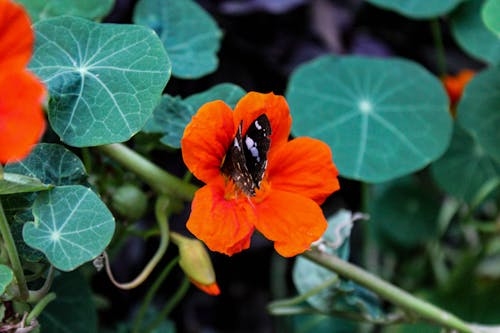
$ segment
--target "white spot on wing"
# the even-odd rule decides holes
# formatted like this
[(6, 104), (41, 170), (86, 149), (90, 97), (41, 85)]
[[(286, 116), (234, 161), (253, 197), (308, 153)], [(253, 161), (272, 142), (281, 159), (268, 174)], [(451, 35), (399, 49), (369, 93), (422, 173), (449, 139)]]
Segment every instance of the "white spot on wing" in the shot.
[(254, 123), (257, 129), (260, 130), (262, 129), (262, 126), (258, 123), (257, 119)]
[(250, 137), (246, 137), (245, 139), (245, 143), (248, 149), (254, 158), (256, 158), (257, 161), (260, 162), (260, 158), (258, 149), (257, 148), (256, 144)]

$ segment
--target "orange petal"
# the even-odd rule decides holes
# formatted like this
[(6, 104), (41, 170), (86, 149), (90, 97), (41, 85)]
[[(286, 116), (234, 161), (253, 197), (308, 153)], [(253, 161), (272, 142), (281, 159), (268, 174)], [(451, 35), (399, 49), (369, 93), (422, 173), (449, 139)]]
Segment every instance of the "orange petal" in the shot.
[(22, 6), (14, 3), (8, 0), (0, 0), (0, 71), (11, 70), (18, 70), (24, 68), (28, 63), (32, 53), (34, 39), (34, 35), (31, 29), (31, 23), (28, 15)]
[(196, 237), (204, 242), (210, 250), (220, 252), (229, 255), (242, 251), (250, 246), (250, 239), (254, 229), (255, 216), (250, 205), (243, 196), (237, 200), (226, 200), (224, 197), (224, 184), (221, 176), (220, 181), (216, 181), (205, 186), (198, 190), (195, 194), (192, 204), (191, 214), (187, 223), (188, 230)]
[(0, 162), (4, 163), (10, 160), (19, 160), (26, 156), (30, 151), (32, 147), (40, 138), (45, 128), (45, 121), (42, 109), (42, 104), (45, 94), (45, 89), (42, 83), (32, 74), (25, 70), (18, 71), (0, 72)]
[(287, 103), (283, 96), (275, 95), (272, 93), (265, 94), (254, 92), (250, 92), (237, 103), (234, 112), (234, 122), (235, 130), (239, 125), (242, 120), (243, 122), (243, 133), (245, 133), (250, 124), (259, 116), (264, 113), (266, 114), (271, 124), (272, 133), (271, 138), (271, 150), (288, 141), (292, 121)]
[(320, 204), (332, 193), (340, 188), (337, 176), (338, 172), (332, 160), (332, 155), (329, 146), (323, 142), (315, 139), (302, 137), (292, 140), (282, 146), (271, 155), (269, 156), (268, 169), (268, 179), (272, 188), (285, 191), (299, 194), (309, 198)]
[(201, 284), (193, 280), (190, 280), (196, 287), (208, 294), (214, 296), (216, 296), (220, 294), (220, 290), (218, 286), (215, 282), (209, 285), (207, 285)]
[(203, 105), (193, 117), (192, 120), (185, 129), (181, 142), (182, 154), (185, 164), (194, 175), (203, 182), (208, 183), (215, 177), (220, 177), (220, 167), (227, 150), (234, 136), (233, 119), (233, 114), (230, 108), (223, 101), (213, 101)]
[(297, 194), (276, 190), (272, 190), (268, 197), (263, 201), (257, 205), (257, 213), (256, 228), (267, 238), (275, 242), (274, 247), (279, 254), (285, 257), (290, 257), (301, 253), (310, 248), (311, 243), (319, 239), (327, 228), (327, 223), (319, 206), (312, 200)]

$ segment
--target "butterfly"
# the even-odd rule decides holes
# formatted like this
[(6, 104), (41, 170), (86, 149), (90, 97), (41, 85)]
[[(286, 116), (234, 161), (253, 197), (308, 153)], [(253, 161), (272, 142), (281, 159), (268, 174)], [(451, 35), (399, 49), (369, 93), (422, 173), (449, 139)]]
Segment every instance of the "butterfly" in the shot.
[(230, 177), (241, 190), (248, 196), (255, 196), (255, 188), (259, 189), (267, 166), (267, 156), (270, 146), (271, 125), (267, 116), (262, 114), (253, 121), (243, 136), (242, 131), (243, 122), (240, 122), (237, 132), (227, 152), (221, 169), (222, 173)]

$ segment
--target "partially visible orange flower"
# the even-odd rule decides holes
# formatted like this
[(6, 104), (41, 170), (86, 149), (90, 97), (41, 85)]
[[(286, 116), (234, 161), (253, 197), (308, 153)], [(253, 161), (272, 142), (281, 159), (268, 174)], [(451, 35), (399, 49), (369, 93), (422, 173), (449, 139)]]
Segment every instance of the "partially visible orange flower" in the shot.
[(26, 156), (30, 151), (32, 147), (39, 139), (45, 128), (45, 121), (42, 108), (42, 103), (46, 94), (43, 84), (30, 72), (26, 68), (32, 53), (34, 38), (29, 17), (23, 7), (8, 0), (0, 0), (0, 163), (4, 163), (10, 160), (17, 160)]
[(475, 74), (475, 72), (469, 69), (465, 69), (460, 71), (457, 75), (453, 76), (451, 75), (447, 75), (442, 78), (442, 81), (445, 88), (449, 97), (450, 101), (452, 115), (455, 116), (456, 114), (456, 106), (462, 95), (464, 89), (467, 84), (472, 78)]
[[(288, 141), (292, 121), (287, 103), (282, 96), (250, 92), (238, 102), (234, 112), (222, 101), (209, 102), (201, 107), (185, 130), (181, 143), (184, 162), (194, 175), (207, 184), (197, 191), (193, 200), (191, 214), (186, 227), (212, 250), (231, 255), (249, 247), (251, 237), (255, 229), (259, 230), (264, 236), (273, 241), (276, 251), (283, 256), (288, 257), (302, 253), (310, 247), (311, 243), (319, 239), (328, 225), (319, 206), (333, 192), (339, 189), (338, 172), (333, 163), (331, 151), (326, 144), (318, 140), (304, 137)], [(252, 188), (244, 188), (228, 174), (221, 171), (229, 149), (238, 148), (238, 134), (244, 139), (248, 128), (253, 126), (253, 132), (263, 127), (265, 123), (259, 123), (255, 120), (262, 115), (266, 116), (270, 125), (270, 145), (267, 156), (259, 156), (264, 171), (260, 185)], [(243, 139), (243, 144), (251, 146)], [(247, 151), (253, 155), (255, 151)]]

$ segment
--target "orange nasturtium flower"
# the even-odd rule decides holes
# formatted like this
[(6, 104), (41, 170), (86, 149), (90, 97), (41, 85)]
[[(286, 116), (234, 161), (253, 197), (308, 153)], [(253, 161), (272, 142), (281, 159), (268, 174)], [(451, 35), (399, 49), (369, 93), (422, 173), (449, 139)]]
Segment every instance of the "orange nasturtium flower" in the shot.
[(26, 156), (30, 151), (32, 147), (39, 139), (45, 128), (45, 121), (42, 108), (42, 104), (46, 93), (43, 84), (30, 72), (26, 68), (32, 53), (34, 38), (29, 17), (23, 7), (8, 0), (0, 0), (0, 163), (4, 163), (10, 160), (17, 160)]
[(212, 250), (231, 255), (249, 247), (251, 236), (256, 229), (273, 242), (277, 252), (286, 258), (306, 251), (313, 242), (319, 239), (328, 225), (319, 206), (333, 192), (339, 189), (338, 172), (332, 161), (332, 155), (328, 146), (319, 140), (303, 137), (288, 141), (292, 121), (287, 103), (282, 96), (250, 92), (240, 100), (233, 111), (223, 101), (213, 101), (202, 106), (186, 128), (181, 143), (184, 162), (193, 174), (206, 184), (195, 193), (190, 217), (186, 227)]
[(442, 81), (450, 100), (451, 109), (450, 110), (454, 118), (456, 114), (456, 106), (462, 95), (464, 89), (468, 82), (472, 79), (475, 74), (475, 72), (469, 69), (465, 69), (460, 71), (457, 75), (453, 76), (451, 75), (447, 75), (442, 78)]

